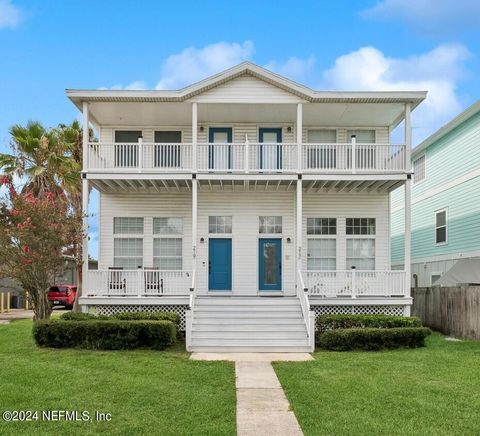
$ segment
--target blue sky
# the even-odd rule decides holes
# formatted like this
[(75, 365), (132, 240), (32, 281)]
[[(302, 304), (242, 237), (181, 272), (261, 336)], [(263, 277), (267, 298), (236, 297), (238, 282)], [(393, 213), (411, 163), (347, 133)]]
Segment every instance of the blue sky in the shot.
[[(35, 118), (50, 127), (78, 116), (77, 110), (65, 97), (64, 88), (178, 88), (247, 59), (317, 89), (396, 90), (417, 89), (430, 91), (426, 103), (413, 114), (414, 144), (420, 141), (480, 97), (480, 43), (480, 2), (476, 0), (423, 0), (291, 1), (147, 1), (80, 1), (0, 0), (0, 151), (8, 151), (8, 126)], [(97, 242), (93, 237), (90, 254), (97, 256)], [(92, 200), (92, 212), (96, 210), (96, 197)], [(96, 229), (96, 220), (92, 220), (93, 234)]]

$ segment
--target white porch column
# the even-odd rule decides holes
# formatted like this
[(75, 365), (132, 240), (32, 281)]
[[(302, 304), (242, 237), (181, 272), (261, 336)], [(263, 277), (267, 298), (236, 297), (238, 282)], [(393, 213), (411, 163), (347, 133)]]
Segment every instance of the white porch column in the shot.
[[(407, 179), (405, 183), (405, 202), (404, 206), (405, 214), (405, 227), (404, 248), (405, 250), (404, 259), (406, 278), (405, 287), (406, 285), (406, 295), (410, 297), (411, 279), (411, 178), (411, 174), (407, 174)], [(409, 173), (411, 169), (411, 106), (409, 102), (405, 106), (405, 126), (406, 168)]]
[(297, 153), (298, 153), (297, 158), (297, 167), (299, 174), (303, 168), (303, 158), (302, 160), (303, 154), (302, 138), (303, 130), (303, 104), (298, 102), (297, 107), (297, 116), (296, 131)]
[(82, 105), (83, 123), (83, 127), (82, 125), (83, 130), (82, 147), (82, 162), (83, 170), (86, 171), (88, 164), (88, 152), (89, 130), (89, 116), (88, 103), (84, 101)]
[(197, 149), (198, 133), (197, 118), (198, 120), (197, 109), (197, 103), (195, 102), (193, 103), (192, 104), (192, 171), (196, 173), (197, 167)]
[(88, 265), (88, 215), (89, 193), (89, 185), (87, 177), (86, 179), (86, 174), (82, 174), (82, 210), (83, 214), (82, 227), (83, 232), (82, 245), (82, 283), (81, 296), (87, 296), (87, 287)]
[(192, 179), (192, 270), (196, 268), (196, 254), (197, 232), (197, 219), (198, 215), (197, 202), (198, 194), (197, 192), (198, 188), (197, 184), (197, 180), (194, 176)]
[[(296, 200), (296, 233), (295, 237), (296, 245), (296, 267), (297, 271), (302, 269), (302, 243), (303, 237), (302, 233), (303, 215), (303, 201), (302, 180), (300, 177), (297, 181)], [(297, 294), (304, 291), (300, 288), (299, 278), (296, 271)]]

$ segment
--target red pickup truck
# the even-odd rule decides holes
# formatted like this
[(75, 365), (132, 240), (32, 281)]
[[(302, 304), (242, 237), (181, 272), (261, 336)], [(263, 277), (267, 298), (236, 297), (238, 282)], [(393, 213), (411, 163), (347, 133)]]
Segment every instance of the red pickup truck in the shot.
[(77, 285), (62, 284), (58, 284), (60, 285), (51, 286), (48, 293), (48, 300), (52, 306), (63, 306), (67, 309), (72, 309), (74, 304), (77, 292)]

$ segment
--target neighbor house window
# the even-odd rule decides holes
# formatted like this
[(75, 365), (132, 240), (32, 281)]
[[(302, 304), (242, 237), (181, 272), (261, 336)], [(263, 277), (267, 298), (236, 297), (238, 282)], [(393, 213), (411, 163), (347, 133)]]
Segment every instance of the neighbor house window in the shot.
[(336, 168), (336, 130), (326, 130), (324, 129), (320, 130), (309, 130), (308, 133), (306, 149), (307, 149), (307, 168), (311, 169)]
[(431, 285), (433, 285), (441, 278), (441, 274), (439, 273), (433, 273), (435, 274), (431, 274)]
[(209, 233), (232, 233), (232, 216), (209, 216)]
[(435, 236), (436, 240), (436, 244), (446, 244), (447, 242), (447, 211), (445, 208), (444, 210), (438, 211), (436, 213), (436, 232)]
[(153, 266), (162, 270), (182, 270), (183, 266), (183, 218), (177, 217), (162, 217), (153, 219), (153, 232), (154, 236), (153, 243)]
[(182, 164), (181, 159), (181, 153), (182, 131), (154, 131), (154, 167), (161, 168), (181, 168)]
[(282, 216), (259, 216), (259, 233), (282, 233)]
[(115, 167), (136, 167), (138, 163), (138, 141), (141, 136), (142, 138), (142, 131), (118, 130), (115, 133), (115, 149), (114, 147), (115, 163)]
[(355, 267), (356, 269), (363, 270), (375, 270), (375, 240), (374, 236), (376, 235), (376, 218), (346, 218), (347, 252), (347, 257), (346, 261), (348, 269)]
[(426, 175), (425, 174), (425, 155), (423, 155), (413, 161), (413, 169), (414, 173), (413, 178), (413, 182), (414, 184), (421, 181), (425, 179)]
[(336, 218), (307, 218), (307, 235), (309, 235), (307, 242), (307, 270), (336, 270), (336, 246), (337, 242), (335, 237), (337, 233), (337, 222)]
[(139, 217), (115, 217), (114, 220), (113, 230), (114, 236), (114, 266), (129, 269), (135, 269), (143, 266), (143, 245), (144, 219)]

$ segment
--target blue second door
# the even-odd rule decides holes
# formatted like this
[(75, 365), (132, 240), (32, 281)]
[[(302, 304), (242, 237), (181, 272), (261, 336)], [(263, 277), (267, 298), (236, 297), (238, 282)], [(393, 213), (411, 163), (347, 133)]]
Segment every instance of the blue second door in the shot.
[(282, 279), (281, 275), (282, 269), (281, 239), (259, 239), (259, 291), (280, 291), (282, 288)]
[(232, 290), (232, 240), (224, 238), (211, 238), (209, 241), (209, 291), (228, 291)]

